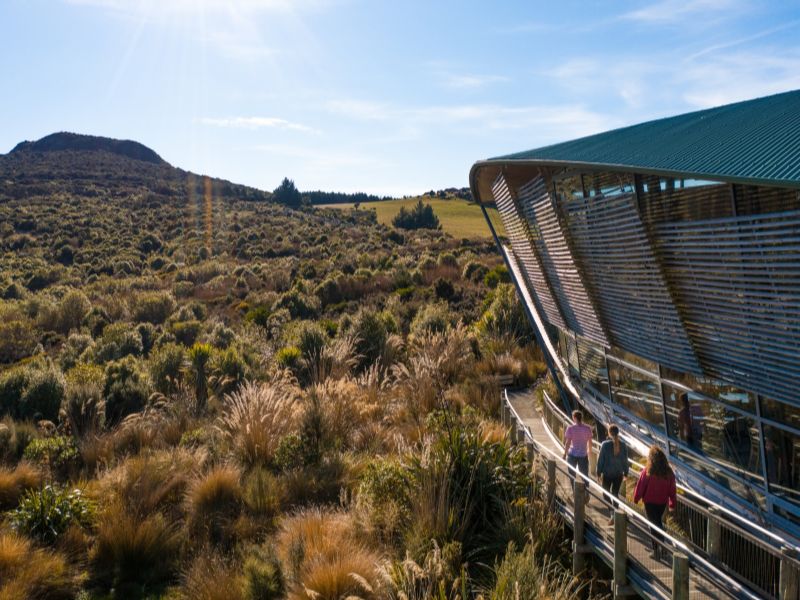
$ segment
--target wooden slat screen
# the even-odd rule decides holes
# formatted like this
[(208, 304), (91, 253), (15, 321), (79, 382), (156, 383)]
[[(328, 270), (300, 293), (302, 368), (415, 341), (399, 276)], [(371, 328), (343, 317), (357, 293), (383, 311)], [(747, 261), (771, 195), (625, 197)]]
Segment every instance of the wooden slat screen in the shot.
[(518, 264), (526, 277), (526, 286), (538, 303), (546, 319), (551, 323), (563, 329), (565, 325), (558, 308), (552, 295), (532, 246), (531, 234), (525, 222), (520, 216), (518, 209), (505, 179), (501, 173), (495, 181), (492, 188), (494, 199)]
[(686, 222), (662, 223), (656, 227), (657, 242), (668, 282), (677, 301), (703, 370), (709, 375), (775, 398), (796, 402), (800, 401), (800, 253), (800, 209), (787, 212)]
[(633, 192), (607, 196), (597, 195), (586, 198), (574, 197), (563, 204), (575, 253), (584, 273), (590, 280), (601, 315), (614, 345), (632, 353), (686, 372), (700, 373), (700, 368), (693, 349), (667, 288), (636, 207), (636, 199)]
[(608, 340), (597, 316), (596, 311), (577, 269), (557, 216), (548, 187), (544, 178), (539, 176), (519, 188), (518, 193), (519, 203), (532, 234), (536, 252), (541, 262), (542, 267), (569, 329), (602, 345), (608, 346)]

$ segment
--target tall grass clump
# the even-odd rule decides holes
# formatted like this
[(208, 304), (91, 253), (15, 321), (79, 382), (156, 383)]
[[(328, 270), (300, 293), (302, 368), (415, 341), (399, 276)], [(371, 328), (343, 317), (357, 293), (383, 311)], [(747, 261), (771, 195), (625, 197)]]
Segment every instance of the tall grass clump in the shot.
[(7, 510), (17, 506), (20, 499), (26, 491), (34, 489), (40, 486), (42, 478), (41, 472), (35, 467), (29, 463), (23, 462), (12, 469), (4, 466), (0, 466), (0, 510)]
[(31, 599), (66, 600), (74, 598), (78, 590), (79, 580), (72, 571), (67, 560), (63, 555), (47, 549), (35, 547), (29, 539), (14, 533), (0, 530), (0, 597), (4, 600), (27, 600)]
[(496, 581), (494, 587), (486, 592), (486, 600), (518, 600), (524, 598), (535, 598), (543, 600), (571, 600), (582, 596), (589, 585), (576, 577), (550, 556), (538, 555), (529, 543), (520, 551), (510, 544), (501, 563), (495, 567)]
[(297, 421), (296, 394), (294, 387), (284, 380), (269, 383), (259, 383), (249, 382), (241, 386), (236, 392), (225, 396), (223, 403), (223, 413), (219, 419), (219, 428), (228, 439), (237, 457), (247, 466), (268, 465), (273, 461), (277, 447), (282, 437), (292, 431)]

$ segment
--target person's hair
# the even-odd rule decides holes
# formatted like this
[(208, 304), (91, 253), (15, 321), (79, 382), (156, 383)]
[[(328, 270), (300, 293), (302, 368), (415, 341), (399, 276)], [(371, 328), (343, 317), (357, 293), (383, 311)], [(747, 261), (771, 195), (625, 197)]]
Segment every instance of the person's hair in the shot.
[(616, 455), (620, 453), (621, 447), (621, 443), (618, 436), (619, 432), (618, 425), (613, 424), (608, 427), (608, 431), (610, 435), (612, 440), (614, 453)]
[(652, 445), (650, 449), (648, 455), (646, 468), (648, 476), (652, 476), (666, 478), (674, 475), (673, 471), (667, 459), (666, 455), (662, 449), (656, 445)]
[(573, 419), (579, 423), (583, 423), (583, 415), (581, 411), (579, 410), (573, 410), (572, 415)]

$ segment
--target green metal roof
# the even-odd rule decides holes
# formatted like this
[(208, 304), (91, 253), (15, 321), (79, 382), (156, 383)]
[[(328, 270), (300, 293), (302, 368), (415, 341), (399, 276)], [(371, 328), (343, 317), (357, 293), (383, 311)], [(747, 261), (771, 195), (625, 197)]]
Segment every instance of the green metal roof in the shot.
[(800, 185), (800, 89), (765, 97), (638, 124), (528, 151), (498, 157), (488, 161), (531, 161), (545, 163), (578, 163), (645, 171), (688, 174), (700, 177), (789, 185), (793, 187)]

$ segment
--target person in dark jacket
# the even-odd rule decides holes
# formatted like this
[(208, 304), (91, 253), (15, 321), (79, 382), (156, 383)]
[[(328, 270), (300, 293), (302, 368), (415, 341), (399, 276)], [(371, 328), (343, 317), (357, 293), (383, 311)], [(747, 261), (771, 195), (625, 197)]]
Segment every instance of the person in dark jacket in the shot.
[[(609, 439), (605, 440), (601, 445), (596, 468), (597, 477), (604, 489), (618, 499), (619, 493), (623, 479), (628, 476), (629, 468), (627, 447), (619, 437), (619, 429), (615, 424), (608, 427)], [(613, 515), (609, 522), (609, 524), (613, 524)]]
[[(643, 501), (648, 520), (659, 528), (663, 530), (663, 515), (668, 505), (671, 512), (676, 507), (676, 482), (674, 474), (663, 451), (657, 446), (653, 444), (648, 454), (647, 465), (641, 472), (634, 493), (634, 504)], [(660, 559), (658, 540), (662, 538), (656, 529), (651, 529), (653, 550), (652, 558)]]

